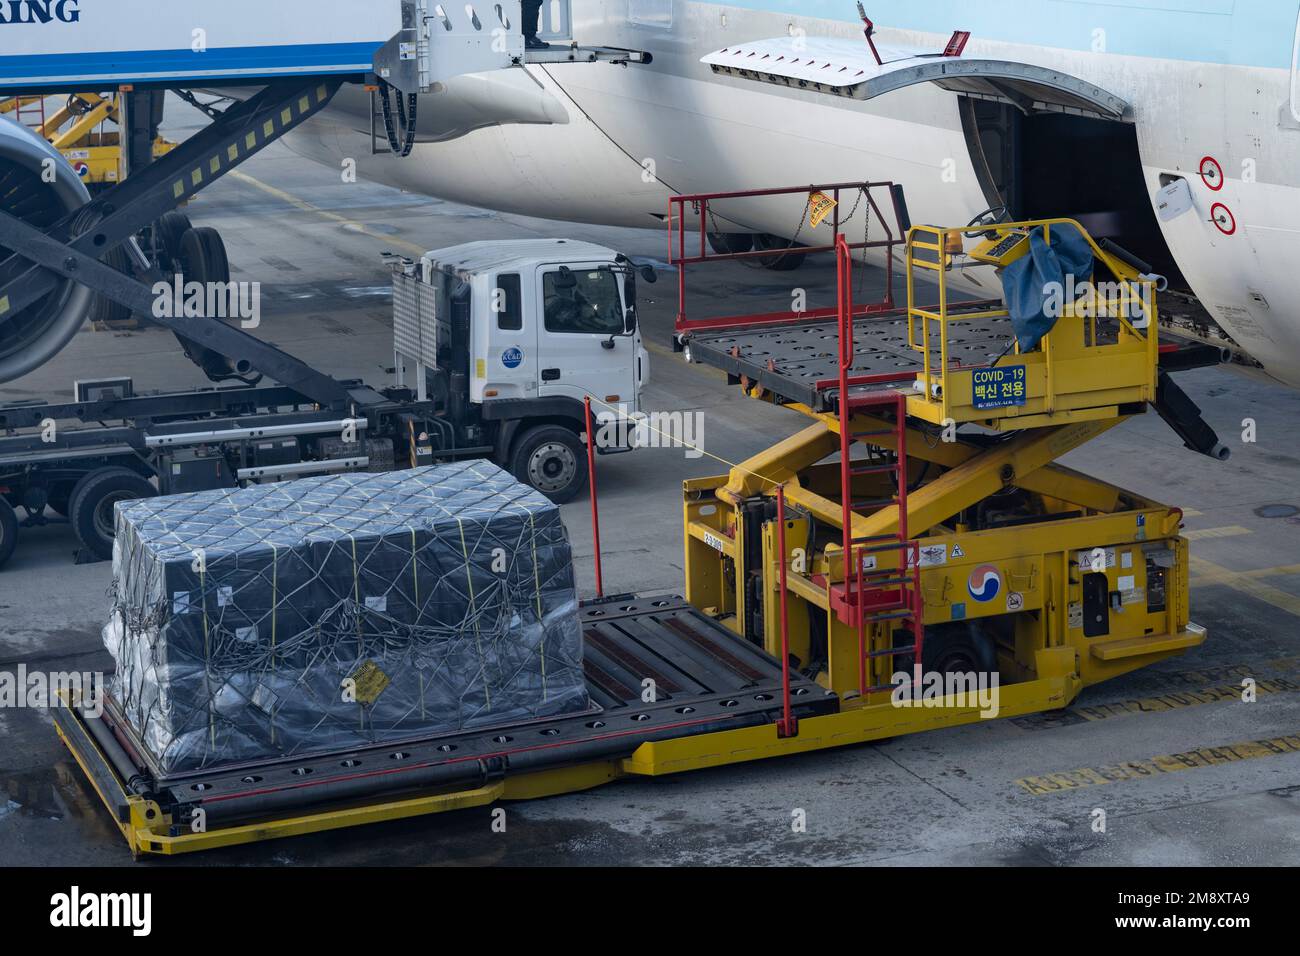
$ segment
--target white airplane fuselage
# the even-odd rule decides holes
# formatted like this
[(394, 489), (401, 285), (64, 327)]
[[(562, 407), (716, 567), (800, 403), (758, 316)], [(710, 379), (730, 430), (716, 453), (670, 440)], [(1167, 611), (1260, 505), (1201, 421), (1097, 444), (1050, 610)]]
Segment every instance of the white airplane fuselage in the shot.
[[(370, 96), (349, 87), (326, 115), (292, 138), (293, 148), (322, 163), (356, 159), (360, 176), (422, 194), (519, 214), (586, 223), (647, 227), (664, 224), (670, 195), (841, 181), (886, 180), (903, 184), (914, 223), (963, 224), (997, 198), (970, 138), (970, 106), (958, 95), (926, 82), (863, 102), (716, 74), (700, 58), (731, 44), (777, 37), (865, 38), (848, 0), (740, 0), (732, 6), (689, 0), (572, 0), (574, 35), (582, 42), (646, 50), (655, 56), (650, 65), (567, 64), (514, 70), (488, 78), (469, 95), (501, 102), (500, 124), (474, 129), (444, 99), (467, 95), (459, 88), (422, 98), (421, 113), (435, 117), (433, 129), (406, 160), (371, 150)], [(1190, 185), (1194, 211), (1158, 225), (1165, 252), (1210, 315), (1276, 379), (1300, 388), (1300, 164), (1300, 0), (1165, 0), (1161, 4), (1043, 0), (879, 0), (868, 4), (881, 43), (940, 52), (955, 28), (974, 33), (964, 55), (1034, 64), (1079, 78), (1125, 100), (1137, 147), (1131, 170), (1114, 171), (1104, 149), (1053, 184), (1051, 169), (1033, 168), (1034, 191), (1087, 192), (1088, 166), (1152, 197), (1173, 177)], [(791, 239), (799, 229), (803, 202), (776, 200), (735, 205), (728, 214), (738, 232), (765, 232)]]

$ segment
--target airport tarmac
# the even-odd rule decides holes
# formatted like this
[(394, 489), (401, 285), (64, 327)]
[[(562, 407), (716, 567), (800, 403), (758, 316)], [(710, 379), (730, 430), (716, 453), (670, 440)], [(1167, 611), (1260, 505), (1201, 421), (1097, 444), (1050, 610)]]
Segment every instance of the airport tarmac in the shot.
[[(1066, 464), (1186, 510), (1193, 552), (1192, 618), (1210, 630), (1206, 644), (1184, 656), (1089, 690), (1065, 713), (981, 724), (835, 751), (606, 788), (507, 807), (506, 831), (495, 832), (486, 808), (186, 857), (196, 864), (888, 864), (1235, 865), (1300, 864), (1300, 442), (1300, 394), (1227, 368), (1184, 373), (1178, 379), (1234, 454), (1220, 464), (1187, 451), (1155, 414), (1128, 423), (1065, 459)], [(457, 206), (340, 178), (277, 145), (207, 191), (187, 210), (196, 223), (221, 230), (238, 280), (263, 282), (262, 335), (327, 372), (384, 383), (392, 363), (389, 282), (381, 251), (406, 255), (474, 239), (565, 236), (604, 243), (636, 257), (666, 258), (666, 234), (550, 223)], [(680, 481), (716, 473), (804, 427), (801, 416), (746, 399), (710, 369), (688, 366), (667, 347), (676, 300), (673, 282), (642, 290), (643, 327), (653, 359), (646, 408), (701, 413), (703, 458), (678, 449), (645, 449), (599, 462), (605, 583), (608, 591), (676, 592), (681, 586)], [(46, 712), (0, 709), (0, 865), (129, 865), (132, 859), (111, 820), (62, 746)], [(109, 564), (74, 565), (75, 538), (65, 525), (25, 531), (14, 559), (0, 574), (0, 670), (87, 671), (111, 666), (98, 634), (108, 611)], [(147, 329), (119, 333), (84, 331), (53, 363), (0, 389), (0, 402), (70, 396), (73, 379), (129, 373), (140, 391), (206, 384), (168, 333)], [(793, 274), (728, 267), (695, 282), (703, 307), (741, 313), (805, 287), (811, 308), (833, 302), (833, 264), (816, 260)], [(586, 499), (564, 507), (585, 594), (593, 585), (590, 518)], [(1259, 682), (1256, 702), (1239, 699), (1245, 678)], [(1242, 441), (1250, 420), (1257, 441)]]

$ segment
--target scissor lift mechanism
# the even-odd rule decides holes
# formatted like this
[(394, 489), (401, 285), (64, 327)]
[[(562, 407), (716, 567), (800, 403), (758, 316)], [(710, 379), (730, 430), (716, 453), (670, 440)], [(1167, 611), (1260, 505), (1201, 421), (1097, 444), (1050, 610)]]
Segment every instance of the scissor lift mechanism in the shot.
[[(930, 659), (974, 626), (990, 644), (1001, 680), (998, 717), (1066, 707), (1084, 687), (1198, 646), (1206, 633), (1188, 620), (1187, 549), (1179, 511), (1058, 465), (1056, 461), (1154, 402), (1160, 357), (1155, 323), (1104, 318), (1113, 333), (1075, 342), (1081, 330), (1069, 312), (1042, 347), (1043, 365), (1067, 354), (1085, 367), (1024, 376), (1024, 403), (972, 412), (971, 372), (995, 363), (1007, 337), (995, 306), (921, 308), (911, 281), (907, 310), (863, 310), (852, 301), (852, 249), (836, 236), (840, 288), (835, 321), (681, 330), (693, 360), (722, 368), (753, 397), (789, 407), (811, 420), (807, 428), (723, 476), (685, 482), (686, 599), (618, 597), (583, 606), (587, 677), (595, 707), (585, 715), (352, 752), (315, 754), (170, 780), (157, 771), (111, 703), (100, 719), (71, 708), (55, 710), (58, 731), (110, 810), (135, 854), (172, 854), (592, 788), (625, 776), (657, 776), (841, 746), (978, 721), (982, 704), (973, 697), (944, 696), (931, 707), (893, 706), (894, 673)], [(943, 285), (953, 231), (918, 229), (905, 239), (909, 276), (928, 257)], [(980, 422), (981, 433), (945, 443), (933, 431), (941, 413)], [(1143, 284), (1133, 268), (1093, 244), (1099, 264), (1136, 288)], [(662, 696), (649, 705), (640, 696), (645, 678), (653, 678)], [(1148, 365), (1115, 360), (1116, 350), (1147, 356)], [(980, 601), (969, 583), (971, 569), (980, 570)], [(960, 337), (949, 326), (976, 322)]]
[[(837, 235), (840, 298), (836, 316), (773, 325), (711, 320), (678, 322), (691, 359), (721, 369), (752, 397), (788, 407), (812, 419), (810, 426), (724, 475), (685, 483), (687, 598), (743, 635), (779, 653), (784, 632), (797, 665), (845, 700), (845, 711), (869, 713), (898, 733), (917, 726), (917, 717), (890, 705), (895, 673), (940, 668), (959, 646), (970, 661), (984, 660), (1000, 671), (1002, 715), (1061, 707), (1086, 687), (1201, 644), (1206, 633), (1188, 620), (1186, 539), (1180, 536), (1182, 512), (1057, 464), (1057, 460), (1154, 404), (1194, 449), (1220, 457), (1218, 440), (1162, 369), (1215, 363), (1218, 355), (1159, 344), (1154, 283), (1120, 255), (1087, 238), (1099, 268), (1124, 289), (1116, 300), (1086, 299), (1067, 307), (1040, 347), (1021, 355), (1001, 302), (953, 302), (947, 275), (970, 244), (961, 230), (917, 226), (906, 231), (907, 308), (865, 308), (852, 301), (852, 248)], [(1083, 227), (1066, 219), (996, 226), (997, 238), (1038, 228)], [(970, 714), (945, 707), (921, 721), (927, 725), (972, 719)], [(938, 304), (922, 306), (920, 280), (926, 273), (938, 279)]]

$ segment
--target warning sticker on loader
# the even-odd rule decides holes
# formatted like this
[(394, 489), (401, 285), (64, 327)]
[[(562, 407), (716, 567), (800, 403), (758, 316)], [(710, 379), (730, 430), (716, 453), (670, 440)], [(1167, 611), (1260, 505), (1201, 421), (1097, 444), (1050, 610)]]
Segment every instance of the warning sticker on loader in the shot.
[(359, 703), (366, 707), (372, 705), (391, 683), (389, 676), (372, 661), (365, 661), (343, 683), (344, 701)]
[[(924, 568), (945, 565), (948, 561), (948, 549), (946, 543), (936, 545), (927, 545), (919, 547), (919, 567)], [(909, 567), (913, 563), (909, 554)]]

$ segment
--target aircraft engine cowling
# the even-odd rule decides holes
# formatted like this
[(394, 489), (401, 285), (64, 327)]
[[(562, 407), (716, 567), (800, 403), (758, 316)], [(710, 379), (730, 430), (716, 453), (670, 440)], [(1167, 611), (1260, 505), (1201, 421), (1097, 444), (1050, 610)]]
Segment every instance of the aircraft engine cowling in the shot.
[[(44, 230), (86, 204), (91, 199), (86, 188), (64, 157), (37, 133), (8, 119), (0, 119), (0, 210)], [(0, 384), (21, 377), (45, 364), (72, 339), (88, 317), (95, 296), (88, 288), (70, 280), (62, 280), (56, 288), (19, 312), (0, 318)], [(0, 244), (0, 266), (11, 258), (11, 251)]]

